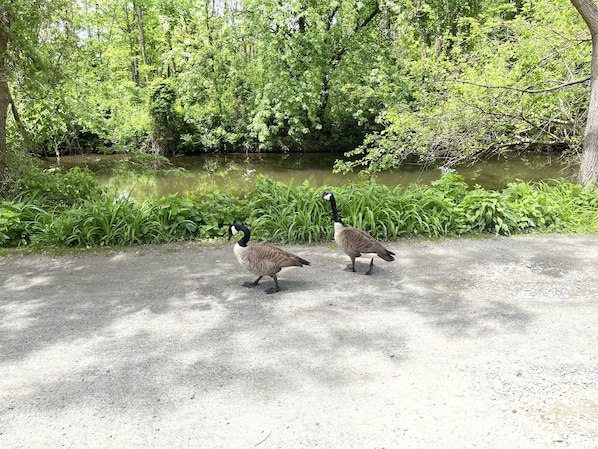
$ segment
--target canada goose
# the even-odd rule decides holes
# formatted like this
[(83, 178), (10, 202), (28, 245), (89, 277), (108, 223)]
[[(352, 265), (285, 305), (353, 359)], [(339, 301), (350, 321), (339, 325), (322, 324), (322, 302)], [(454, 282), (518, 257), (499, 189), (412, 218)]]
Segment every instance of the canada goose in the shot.
[(256, 287), (263, 276), (271, 276), (274, 280), (275, 286), (266, 290), (268, 294), (276, 293), (280, 290), (277, 280), (277, 274), (283, 267), (301, 267), (304, 265), (310, 265), (310, 262), (300, 257), (272, 245), (255, 243), (248, 246), (250, 235), (250, 230), (243, 224), (235, 223), (229, 227), (229, 240), (240, 231), (245, 235), (234, 246), (233, 251), (240, 265), (252, 273), (259, 276), (254, 282), (246, 282), (242, 285), (249, 288)]
[(368, 271), (364, 274), (371, 275), (373, 268), (373, 256), (376, 255), (384, 260), (389, 262), (394, 260), (394, 253), (385, 248), (375, 239), (366, 232), (360, 229), (345, 226), (338, 212), (334, 195), (329, 191), (325, 191), (320, 196), (330, 202), (332, 210), (334, 223), (334, 238), (336, 242), (351, 259), (352, 265), (351, 271), (355, 272), (355, 259), (363, 255), (372, 257)]

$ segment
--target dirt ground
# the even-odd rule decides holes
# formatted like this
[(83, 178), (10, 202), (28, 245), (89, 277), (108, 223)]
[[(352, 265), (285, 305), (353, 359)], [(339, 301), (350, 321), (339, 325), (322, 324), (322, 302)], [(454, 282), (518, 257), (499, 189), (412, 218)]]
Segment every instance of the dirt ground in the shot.
[(598, 236), (550, 236), (393, 242), (386, 245), (398, 255), (393, 263), (376, 260), (373, 275), (363, 276), (369, 260), (358, 260), (358, 274), (345, 271), (349, 258), (332, 245), (284, 247), (312, 262), (310, 267), (284, 269), (279, 278), (281, 293), (265, 295), (273, 280), (264, 278), (254, 290), (240, 285), (255, 278), (238, 266), (230, 244), (206, 245), (191, 243), (67, 255), (0, 256), (0, 448), (459, 448), (598, 448)]

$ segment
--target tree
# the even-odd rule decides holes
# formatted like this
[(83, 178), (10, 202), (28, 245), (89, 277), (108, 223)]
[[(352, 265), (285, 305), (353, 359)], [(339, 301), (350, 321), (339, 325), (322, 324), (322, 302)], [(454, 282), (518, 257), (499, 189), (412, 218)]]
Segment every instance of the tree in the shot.
[(7, 142), (7, 129), (8, 109), (10, 105), (15, 123), (23, 139), (26, 148), (30, 149), (31, 145), (31, 141), (28, 133), (21, 121), (16, 105), (11, 95), (9, 85), (9, 60), (8, 56), (9, 46), (11, 39), (11, 30), (16, 12), (16, 6), (14, 1), (9, 1), (0, 5), (0, 192), (2, 191), (6, 180), (7, 155), (8, 151)]
[(381, 37), (378, 27), (383, 15), (379, 1), (302, 1), (284, 2), (255, 0), (244, 3), (249, 20), (244, 21), (246, 33), (262, 36), (254, 46), (255, 55), (251, 63), (256, 67), (250, 88), (255, 98), (247, 133), (259, 149), (321, 150), (327, 148), (352, 148), (361, 141), (369, 125), (373, 124), (383, 102), (379, 89), (379, 79), (396, 72), (388, 40)]
[(571, 0), (571, 2), (580, 14), (587, 26), (590, 32), (592, 40), (592, 51), (590, 75), (590, 98), (580, 168), (578, 179), (581, 185), (585, 185), (591, 181), (598, 178), (598, 8), (593, 0)]
[[(342, 172), (358, 168), (365, 174), (397, 167), (405, 163), (453, 166), (512, 152), (553, 151), (567, 155), (581, 152), (587, 108), (579, 106), (587, 103), (588, 94), (586, 86), (589, 63), (586, 57), (589, 47), (586, 29), (568, 0), (528, 0), (521, 2), (504, 1), (486, 2), (484, 10), (475, 17), (462, 16), (455, 34), (450, 28), (437, 30), (436, 9), (405, 9), (396, 24), (398, 64), (405, 86), (395, 101), (386, 101), (386, 106), (377, 119), (384, 127), (382, 131), (369, 134), (360, 147), (345, 155), (349, 157), (336, 163), (336, 169)], [(435, 20), (417, 20), (423, 11)], [(430, 38), (423, 38), (421, 27), (425, 24)], [(463, 11), (479, 11), (465, 8), (466, 0), (461, 3)], [(442, 2), (426, 1), (431, 6)], [(444, 44), (437, 45), (439, 38)]]
[(8, 43), (8, 30), (10, 26), (12, 14), (11, 4), (6, 4), (0, 7), (0, 192), (4, 184), (6, 165), (7, 148), (6, 133), (7, 115), (9, 103), (9, 93), (7, 79), (7, 74), (6, 59)]
[(154, 154), (165, 155), (171, 155), (174, 153), (178, 139), (179, 119), (174, 107), (176, 102), (176, 93), (172, 83), (167, 80), (157, 79), (152, 83), (150, 97), (150, 114), (152, 121), (151, 146), (151, 150)]

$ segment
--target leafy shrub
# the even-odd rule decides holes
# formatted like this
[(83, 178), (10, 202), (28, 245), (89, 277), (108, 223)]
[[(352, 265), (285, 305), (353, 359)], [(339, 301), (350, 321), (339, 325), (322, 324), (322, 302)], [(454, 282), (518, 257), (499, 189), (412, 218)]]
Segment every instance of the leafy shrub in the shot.
[(34, 202), (39, 205), (52, 206), (67, 207), (82, 201), (94, 199), (102, 197), (105, 193), (98, 183), (93, 174), (89, 170), (76, 167), (63, 174), (59, 170), (54, 168), (45, 170), (36, 169), (31, 171), (26, 179), (22, 181), (20, 193), (16, 196), (21, 200), (25, 202)]
[(0, 203), (0, 247), (5, 246), (16, 246), (28, 244), (32, 236), (35, 236), (39, 231), (39, 221), (47, 212), (33, 204), (20, 202), (4, 201)]
[(309, 187), (307, 181), (299, 186), (287, 185), (262, 176), (257, 179), (255, 189), (246, 196), (248, 214), (246, 222), (255, 232), (262, 239), (287, 243), (305, 242), (310, 243), (321, 240), (325, 236), (330, 235), (330, 217), (325, 218), (324, 204), (317, 196), (315, 190)]
[[(76, 172), (64, 175), (50, 173), (39, 177), (45, 182), (35, 181), (42, 191), (31, 190), (22, 194), (19, 201), (0, 202), (0, 246), (34, 245), (39, 246), (92, 246), (158, 243), (179, 240), (220, 238), (226, 236), (228, 226), (235, 222), (244, 222), (251, 228), (256, 239), (282, 243), (309, 243), (331, 240), (333, 235), (330, 205), (318, 196), (325, 188), (311, 188), (307, 182), (300, 185), (284, 184), (265, 177), (258, 177), (255, 188), (242, 198), (228, 191), (212, 189), (190, 196), (171, 195), (157, 199), (136, 200), (129, 198), (111, 197), (89, 181), (88, 173)], [(430, 237), (457, 236), (487, 233), (507, 235), (524, 232), (598, 232), (598, 192), (559, 180), (536, 183), (512, 183), (500, 191), (490, 191), (479, 188), (469, 188), (460, 176), (447, 174), (430, 186), (387, 187), (374, 182), (333, 188), (340, 212), (346, 224), (364, 229), (378, 239), (385, 240), (416, 236)], [(48, 185), (55, 175), (58, 185)]]
[(201, 193), (195, 200), (199, 203), (200, 211), (200, 219), (198, 222), (200, 238), (205, 238), (222, 237), (228, 235), (228, 226), (235, 222), (241, 221), (248, 215), (245, 201), (230, 192), (216, 189), (211, 189)]
[(507, 188), (503, 191), (503, 195), (513, 221), (510, 228), (518, 232), (538, 228), (547, 228), (554, 224), (557, 220), (556, 212), (557, 206), (552, 198), (549, 197), (534, 185), (527, 183), (510, 183)]
[(511, 228), (514, 224), (515, 220), (503, 201), (503, 196), (497, 192), (490, 192), (483, 190), (474, 190), (465, 197), (458, 207), (458, 211), (463, 215), (458, 228), (458, 234), (465, 234), (475, 232), (494, 232), (497, 234), (509, 234)]
[(5, 242), (19, 242), (21, 239), (22, 230), (21, 214), (22, 204), (5, 201), (0, 204), (0, 245)]
[(173, 154), (177, 144), (180, 135), (181, 119), (175, 108), (177, 96), (173, 83), (169, 80), (163, 79), (157, 79), (151, 84), (149, 109), (152, 126), (151, 141), (152, 139), (153, 151), (157, 154)]
[(546, 196), (551, 205), (550, 210), (551, 221), (547, 224), (551, 231), (572, 232), (598, 232), (598, 190), (590, 186), (583, 188), (579, 185), (566, 182), (556, 181), (551, 182), (542, 182), (535, 184), (536, 188)]
[(117, 200), (119, 201), (93, 202), (85, 202), (64, 211), (48, 222), (39, 236), (35, 243), (45, 245), (76, 246), (89, 246), (122, 245), (144, 243), (147, 230), (150, 223), (138, 208), (129, 200)]
[(155, 208), (155, 215), (160, 227), (167, 235), (176, 236), (182, 238), (193, 236), (198, 229), (197, 221), (200, 217), (200, 213), (196, 203), (187, 198), (182, 198), (177, 195), (169, 195), (157, 200)]

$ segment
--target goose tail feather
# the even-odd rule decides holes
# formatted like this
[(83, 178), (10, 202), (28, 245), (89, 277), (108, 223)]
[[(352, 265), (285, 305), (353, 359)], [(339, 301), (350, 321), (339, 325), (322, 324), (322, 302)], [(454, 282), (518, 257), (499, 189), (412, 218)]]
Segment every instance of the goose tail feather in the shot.
[(303, 265), (308, 265), (308, 266), (312, 264), (308, 261), (302, 258), (298, 257), (297, 258), (298, 262), (299, 262)]
[(387, 251), (386, 253), (382, 253), (378, 254), (379, 257), (386, 261), (390, 262), (395, 260), (393, 252)]

